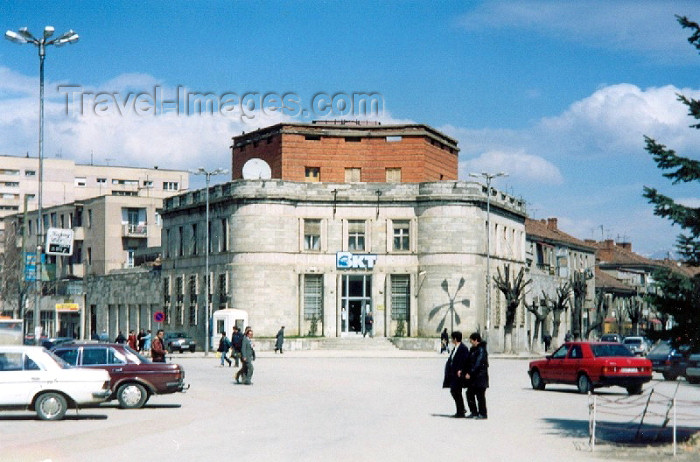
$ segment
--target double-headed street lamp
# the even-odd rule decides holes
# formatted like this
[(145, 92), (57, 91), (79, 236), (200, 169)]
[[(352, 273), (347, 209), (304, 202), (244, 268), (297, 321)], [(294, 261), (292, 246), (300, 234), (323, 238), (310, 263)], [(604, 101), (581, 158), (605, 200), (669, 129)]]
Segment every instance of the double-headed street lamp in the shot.
[(41, 288), (41, 281), (42, 267), (41, 263), (42, 249), (42, 243), (43, 211), (42, 207), (43, 185), (43, 144), (44, 122), (44, 64), (46, 47), (53, 45), (58, 46), (78, 42), (79, 36), (72, 29), (55, 39), (49, 39), (54, 33), (54, 27), (46, 25), (41, 38), (35, 38), (25, 26), (16, 32), (8, 30), (5, 34), (5, 38), (15, 43), (22, 44), (30, 43), (37, 46), (40, 63), (40, 93), (39, 124), (39, 175), (38, 198), (38, 212), (35, 280), (36, 286), (34, 312), (34, 330), (36, 343), (40, 345), (40, 313), (39, 304)]
[(190, 170), (191, 174), (205, 176), (206, 188), (205, 197), (206, 207), (205, 230), (206, 228), (205, 251), (205, 288), (206, 312), (205, 335), (205, 356), (208, 355), (210, 346), (210, 327), (211, 319), (210, 298), (209, 289), (210, 291), (209, 272), (210, 235), (209, 214), (209, 188), (211, 176), (227, 174), (229, 170), (218, 168), (208, 172), (204, 167), (200, 167), (196, 170)]
[(477, 178), (482, 178), (486, 180), (487, 196), (486, 232), (486, 264), (486, 299), (487, 303), (486, 310), (486, 320), (485, 325), (487, 333), (490, 334), (491, 306), (491, 295), (490, 287), (491, 283), (490, 270), (490, 209), (491, 187), (491, 181), (495, 178), (508, 176), (506, 173), (502, 172), (491, 174), (484, 172), (479, 173), (470, 173), (469, 176)]

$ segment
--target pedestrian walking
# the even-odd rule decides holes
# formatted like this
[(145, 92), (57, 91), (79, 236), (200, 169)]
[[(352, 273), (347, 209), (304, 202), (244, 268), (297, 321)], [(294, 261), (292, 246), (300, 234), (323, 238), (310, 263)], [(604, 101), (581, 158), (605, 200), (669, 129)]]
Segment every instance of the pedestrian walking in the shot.
[(373, 323), (373, 317), (371, 311), (368, 310), (365, 316), (364, 322), (365, 326), (364, 332), (363, 333), (363, 337), (368, 334), (372, 337), (373, 337), (373, 331), (372, 333)]
[(137, 345), (137, 338), (135, 333), (133, 329), (129, 331), (129, 334), (127, 342), (130, 348), (134, 350), (135, 351), (137, 351), (138, 346)]
[(569, 330), (565, 335), (565, 342), (571, 342), (573, 339), (573, 334)]
[(231, 343), (226, 335), (227, 334), (222, 330), (219, 345), (217, 350), (220, 354), (220, 367), (224, 367), (224, 361), (228, 362), (228, 366), (231, 368), (232, 362), (227, 356), (228, 351), (231, 347)]
[(143, 337), (144, 345), (143, 349), (145, 354), (150, 354), (151, 347), (152, 343), (152, 334), (150, 329), (148, 329), (145, 336)]
[(545, 351), (546, 353), (549, 349), (551, 344), (552, 338), (552, 337), (549, 333), (545, 333), (545, 334), (543, 337), (543, 339)]
[(467, 363), (467, 373), (466, 375), (468, 387), (466, 394), (467, 402), (470, 412), (468, 418), (483, 419), (487, 419), (487, 410), (485, 396), (486, 389), (489, 387), (488, 365), (488, 354), (486, 348), (486, 342), (482, 341), (480, 334), (476, 332), (470, 335), (469, 339), (471, 346)]
[(164, 331), (160, 328), (152, 342), (151, 355), (152, 353), (152, 362), (166, 362), (166, 352), (163, 337), (164, 339)]
[(453, 331), (451, 337), (454, 347), (451, 352), (445, 365), (443, 388), (449, 388), (456, 405), (456, 413), (451, 417), (460, 418), (464, 417), (466, 413), (462, 391), (466, 386), (465, 374), (469, 355), (469, 349), (462, 342), (462, 333), (459, 331)]
[(444, 352), (448, 351), (449, 337), (448, 331), (445, 327), (441, 334), (441, 344), (440, 355)]
[(280, 354), (283, 354), (284, 332), (285, 326), (281, 326), (280, 330), (277, 332), (276, 337), (275, 351), (276, 353), (279, 349)]
[(146, 334), (145, 333), (144, 329), (142, 328), (137, 336), (138, 352), (143, 352), (144, 351), (144, 347), (145, 341), (144, 339)]
[(122, 344), (126, 343), (126, 338), (123, 334), (122, 331), (119, 331), (118, 335), (115, 340), (115, 343)]
[(234, 326), (231, 340), (232, 348), (232, 356), (235, 362), (235, 367), (238, 368), (240, 367), (241, 350), (242, 347), (243, 335), (237, 326)]
[[(253, 329), (248, 329), (242, 343), (241, 358), (243, 365), (239, 373), (244, 370), (243, 374), (243, 383), (246, 385), (252, 385), (251, 379), (252, 379), (254, 369), (253, 362), (255, 359), (255, 352), (253, 342), (252, 344), (253, 333)], [(238, 373), (235, 381), (239, 382)]]

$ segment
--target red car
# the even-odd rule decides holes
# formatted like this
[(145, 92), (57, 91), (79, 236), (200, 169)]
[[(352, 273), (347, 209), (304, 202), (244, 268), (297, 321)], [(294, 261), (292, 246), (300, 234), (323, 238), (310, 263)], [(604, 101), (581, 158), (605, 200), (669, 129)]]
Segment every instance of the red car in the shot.
[(189, 387), (184, 384), (185, 373), (183, 368), (177, 364), (152, 362), (124, 344), (89, 343), (73, 343), (54, 347), (52, 351), (70, 365), (88, 368), (95, 368), (108, 370), (111, 380), (112, 394), (109, 399), (117, 399), (122, 408), (138, 408), (143, 407), (152, 394), (168, 394), (186, 390)]
[(626, 388), (629, 394), (640, 394), (644, 383), (649, 382), (652, 377), (652, 364), (648, 359), (637, 357), (626, 347), (620, 343), (604, 342), (581, 342), (567, 342), (545, 359), (530, 362), (528, 372), (530, 376), (532, 387), (537, 390), (543, 390), (548, 383), (556, 383), (576, 385), (581, 393), (587, 393), (597, 387), (618, 386)]

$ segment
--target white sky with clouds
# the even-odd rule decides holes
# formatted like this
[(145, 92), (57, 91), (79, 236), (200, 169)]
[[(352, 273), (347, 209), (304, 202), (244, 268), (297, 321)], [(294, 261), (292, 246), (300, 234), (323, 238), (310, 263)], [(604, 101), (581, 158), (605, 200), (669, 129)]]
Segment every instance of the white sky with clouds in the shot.
[[(66, 94), (55, 91), (58, 84), (78, 85), (87, 92), (151, 92), (157, 86), (171, 96), (178, 86), (197, 92), (294, 91), (306, 105), (314, 91), (379, 91), (385, 99), (384, 114), (374, 118), (386, 123), (426, 123), (457, 139), (460, 147), (459, 178), (467, 180), (469, 172), (508, 172), (508, 178), (495, 180), (495, 186), (525, 198), (533, 218), (558, 217), (560, 228), (580, 238), (627, 238), (640, 253), (660, 255), (672, 248), (678, 230), (656, 216), (641, 196), (643, 185), (653, 186), (696, 207), (700, 204), (698, 185), (671, 186), (644, 151), (645, 134), (689, 157), (700, 158), (700, 131), (687, 128), (692, 122), (676, 94), (700, 99), (700, 55), (685, 42), (689, 32), (678, 25), (673, 14), (685, 14), (700, 22), (700, 3), (680, 1), (535, 1), (447, 2), (438, 11), (419, 2), (401, 2), (402, 9), (368, 3), (351, 7), (327, 3), (316, 14), (276, 2), (213, 2), (189, 15), (155, 2), (139, 6), (129, 2), (81, 3), (82, 8), (61, 2), (48, 4), (37, 19), (36, 8), (0, 1), (4, 14), (0, 26), (15, 30), (25, 25), (38, 34), (45, 23), (75, 28), (82, 36), (77, 45), (47, 51), (45, 155), (105, 163), (168, 168), (229, 167), (231, 136), (282, 121), (300, 121), (287, 115), (255, 113), (251, 121), (218, 115), (137, 114), (132, 107), (120, 115), (113, 105), (104, 114), (66, 112)], [(38, 85), (36, 49), (3, 41), (0, 45), (0, 154), (35, 155), (37, 147)], [(220, 43), (204, 44), (197, 34), (206, 29), (214, 37), (225, 37), (228, 30), (239, 30), (245, 24), (247, 32)], [(134, 29), (153, 35), (130, 43)], [(327, 25), (344, 18), (331, 40)], [(129, 15), (140, 18), (128, 25), (118, 19)], [(157, 13), (163, 18), (157, 25), (145, 20)]]

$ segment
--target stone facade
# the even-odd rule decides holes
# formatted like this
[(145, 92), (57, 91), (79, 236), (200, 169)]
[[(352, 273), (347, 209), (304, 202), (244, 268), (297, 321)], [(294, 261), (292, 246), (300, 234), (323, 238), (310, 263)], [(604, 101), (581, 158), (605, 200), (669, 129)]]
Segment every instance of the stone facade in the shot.
[[(362, 334), (362, 317), (369, 308), (374, 314), (374, 336), (436, 337), (443, 326), (464, 331), (485, 330), (486, 188), (477, 183), (461, 182), (357, 184), (337, 183), (303, 183), (275, 180), (240, 180), (210, 187), (210, 297), (212, 310), (226, 307), (246, 310), (258, 336), (273, 336), (282, 324), (288, 336), (316, 335), (330, 337)], [(202, 342), (205, 329), (205, 194), (200, 190), (166, 199), (163, 210), (163, 309), (167, 314), (166, 329), (186, 330)], [(491, 208), (491, 271), (501, 264), (523, 265), (525, 240), (523, 201), (492, 189)], [(344, 269), (338, 262), (339, 252), (350, 252), (350, 261), (360, 267)], [(502, 327), (504, 311), (495, 306), (492, 313), (494, 328)]]

